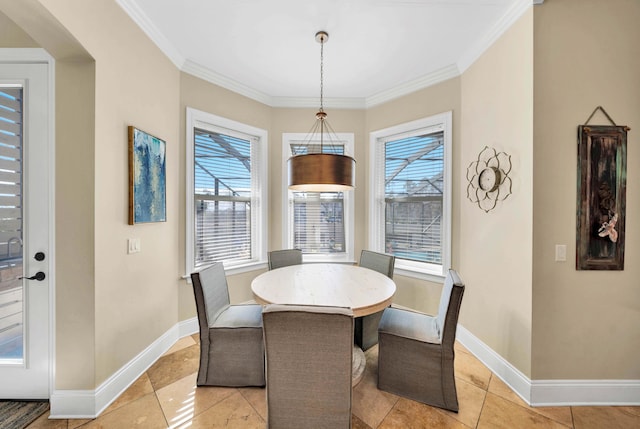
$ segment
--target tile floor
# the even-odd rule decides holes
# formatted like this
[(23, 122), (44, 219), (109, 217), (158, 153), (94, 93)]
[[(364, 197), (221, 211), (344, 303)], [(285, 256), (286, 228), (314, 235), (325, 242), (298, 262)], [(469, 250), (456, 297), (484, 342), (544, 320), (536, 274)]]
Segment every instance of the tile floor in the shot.
[[(623, 429), (640, 428), (640, 407), (554, 407), (530, 408), (477, 359), (457, 343), (455, 366), (460, 410), (458, 414), (421, 404), (377, 389), (377, 346), (366, 352), (367, 366), (363, 378), (353, 391), (352, 429), (397, 428), (487, 428), (524, 429), (528, 428)], [(197, 334), (180, 340), (95, 420), (48, 420), (48, 412), (30, 425), (28, 429), (47, 428), (166, 428), (265, 428), (266, 414), (265, 390), (261, 388), (223, 388), (211, 387), (195, 388), (199, 349)]]

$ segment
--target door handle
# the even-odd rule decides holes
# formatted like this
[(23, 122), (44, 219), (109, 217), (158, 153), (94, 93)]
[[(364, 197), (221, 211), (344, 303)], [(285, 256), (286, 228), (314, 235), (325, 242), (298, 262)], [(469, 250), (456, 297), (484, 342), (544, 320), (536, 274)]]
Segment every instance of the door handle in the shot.
[(43, 281), (46, 277), (45, 273), (41, 271), (39, 271), (34, 275), (30, 277), (19, 277), (19, 279)]

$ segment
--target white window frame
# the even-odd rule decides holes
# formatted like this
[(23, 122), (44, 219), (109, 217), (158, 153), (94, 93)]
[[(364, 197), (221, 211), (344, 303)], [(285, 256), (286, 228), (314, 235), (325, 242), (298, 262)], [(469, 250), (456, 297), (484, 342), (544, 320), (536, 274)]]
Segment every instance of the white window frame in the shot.
[(384, 161), (379, 158), (384, 156), (384, 145), (386, 141), (396, 140), (414, 135), (440, 131), (444, 131), (444, 178), (442, 236), (442, 265), (424, 262), (412, 261), (397, 258), (395, 264), (395, 273), (402, 275), (431, 281), (442, 282), (451, 263), (452, 163), (452, 112), (448, 111), (440, 114), (379, 130), (370, 133), (370, 162), (369, 177), (370, 181), (369, 210), (369, 248), (374, 251), (385, 252), (385, 206), (384, 171), (378, 171), (384, 168)]
[[(291, 155), (290, 145), (293, 143), (306, 142), (313, 144), (320, 144), (320, 135), (315, 136), (317, 140), (308, 141), (309, 135), (304, 133), (282, 133), (282, 161), (283, 169), (282, 184), (283, 206), (282, 241), (284, 248), (293, 248), (294, 238), (294, 215), (292, 193), (288, 188), (288, 176), (287, 161)], [(344, 199), (343, 213), (344, 217), (346, 251), (341, 253), (321, 254), (303, 254), (303, 262), (355, 263), (354, 236), (354, 190), (343, 191)], [(331, 141), (332, 145), (341, 144), (344, 148), (344, 154), (354, 157), (354, 133), (338, 133), (336, 134), (323, 134), (323, 141)]]
[(251, 210), (252, 239), (251, 252), (252, 257), (250, 261), (234, 262), (224, 261), (225, 271), (229, 274), (236, 274), (266, 267), (268, 211), (268, 199), (267, 195), (268, 187), (267, 169), (268, 165), (268, 131), (192, 108), (187, 107), (186, 112), (186, 218), (185, 256), (186, 278), (196, 270), (194, 258), (195, 244), (194, 240), (195, 228), (194, 221), (195, 217), (194, 202), (194, 128), (230, 135), (240, 136), (239, 134), (251, 136), (252, 143), (251, 176), (252, 185)]

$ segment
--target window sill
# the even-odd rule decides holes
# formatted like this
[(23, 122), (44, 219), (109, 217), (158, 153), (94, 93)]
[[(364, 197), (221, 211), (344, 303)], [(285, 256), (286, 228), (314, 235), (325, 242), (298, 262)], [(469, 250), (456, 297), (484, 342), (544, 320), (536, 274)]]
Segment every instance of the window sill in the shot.
[[(228, 276), (259, 270), (268, 269), (268, 263), (261, 261), (259, 262), (253, 262), (240, 265), (235, 265), (231, 267), (225, 267), (225, 274)], [(190, 274), (187, 274), (181, 277), (186, 280), (188, 284), (191, 284)], [(205, 266), (199, 267), (196, 271), (203, 269), (209, 265)]]
[(420, 271), (413, 269), (401, 268), (396, 266), (394, 270), (394, 275), (398, 275), (408, 277), (429, 281), (430, 282), (443, 284), (445, 279), (445, 275), (428, 272), (424, 271)]

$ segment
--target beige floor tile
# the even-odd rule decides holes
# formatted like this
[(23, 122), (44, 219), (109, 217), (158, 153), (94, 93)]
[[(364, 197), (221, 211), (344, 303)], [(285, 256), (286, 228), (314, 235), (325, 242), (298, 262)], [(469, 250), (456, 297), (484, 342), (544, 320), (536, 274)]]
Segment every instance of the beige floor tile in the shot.
[(264, 429), (266, 425), (264, 420), (260, 417), (251, 405), (243, 397), (239, 392), (235, 392), (230, 396), (197, 416), (192, 420), (177, 428), (187, 428), (191, 429), (208, 428), (229, 428), (248, 429), (257, 428)]
[(470, 353), (470, 351), (457, 341), (456, 340), (454, 343), (454, 349), (457, 354), (457, 352)]
[(508, 400), (489, 392), (486, 397), (485, 402), (477, 427), (479, 429), (511, 429), (515, 428), (522, 429), (566, 429), (566, 427), (555, 421), (539, 414)]
[(456, 385), (459, 407), (458, 413), (456, 413), (438, 408), (436, 410), (446, 414), (451, 417), (472, 428), (475, 428), (478, 422), (482, 409), (486, 395), (486, 391), (472, 384), (460, 379), (456, 379)]
[(147, 429), (166, 429), (168, 426), (161, 409), (155, 394), (152, 393), (120, 407), (112, 412), (102, 414), (96, 419), (89, 422), (81, 427), (85, 429), (97, 428), (102, 429), (140, 428)]
[(201, 335), (198, 333), (196, 333), (191, 335), (192, 339), (194, 340), (196, 344), (198, 344), (200, 343), (200, 339), (199, 335)]
[[(49, 419), (50, 413), (51, 412), (47, 411), (27, 426), (27, 429), (67, 429), (68, 425), (68, 421), (65, 419)], [(2, 427), (1, 423), (0, 427)]]
[(434, 408), (408, 399), (400, 398), (389, 414), (387, 415), (378, 428), (381, 429), (389, 429), (393, 428), (404, 429), (419, 429), (430, 428), (453, 429), (468, 429), (468, 427), (451, 417), (438, 411)]
[(267, 414), (266, 389), (257, 387), (245, 387), (237, 389), (242, 395), (253, 407), (266, 422)]
[(376, 428), (393, 407), (398, 400), (398, 396), (384, 391), (378, 390), (377, 385), (377, 367), (378, 349), (376, 345), (364, 353), (367, 361), (365, 370), (362, 379), (353, 390), (352, 397), (352, 413), (372, 428)]
[(506, 384), (500, 379), (497, 376), (493, 375), (490, 381), (488, 391), (494, 394), (524, 407), (528, 407), (528, 404), (523, 400)]
[(91, 421), (91, 419), (69, 419), (67, 429), (74, 429), (78, 428), (87, 423)]
[(524, 407), (528, 408), (532, 411), (549, 418), (569, 427), (573, 426), (572, 416), (570, 407), (531, 407), (523, 400), (507, 385), (501, 380), (497, 376), (493, 375), (491, 379), (488, 391), (501, 397)]
[(640, 415), (637, 414), (639, 407), (600, 407), (582, 406), (580, 407), (571, 407), (573, 415), (575, 429), (598, 429), (602, 428), (611, 429), (623, 429), (640, 428)]
[(476, 357), (469, 353), (459, 353), (455, 354), (454, 367), (455, 376), (473, 384), (487, 391), (489, 384), (492, 372), (483, 364)]
[(193, 345), (197, 344), (195, 340), (194, 340), (192, 336), (187, 336), (178, 340), (164, 355), (167, 355), (179, 350), (186, 348)]
[(352, 425), (351, 429), (371, 429), (371, 427), (365, 423), (355, 415), (352, 415)]
[(124, 405), (140, 398), (150, 393), (155, 392), (146, 372), (141, 376), (106, 409), (102, 414), (110, 412)]
[(156, 392), (158, 400), (167, 421), (170, 427), (178, 427), (186, 421), (189, 421), (201, 413), (238, 391), (234, 388), (222, 387), (197, 387), (196, 382), (197, 374), (193, 373), (175, 382), (160, 389)]
[(163, 356), (155, 363), (151, 366), (147, 372), (150, 380), (155, 390), (158, 390), (195, 372), (197, 372), (199, 363), (199, 345), (193, 345), (175, 352), (171, 354)]
[(636, 416), (640, 416), (640, 406), (623, 406), (619, 407), (616, 407), (623, 411)]

